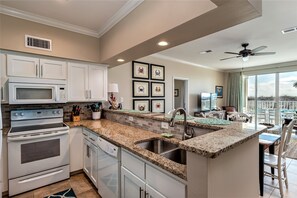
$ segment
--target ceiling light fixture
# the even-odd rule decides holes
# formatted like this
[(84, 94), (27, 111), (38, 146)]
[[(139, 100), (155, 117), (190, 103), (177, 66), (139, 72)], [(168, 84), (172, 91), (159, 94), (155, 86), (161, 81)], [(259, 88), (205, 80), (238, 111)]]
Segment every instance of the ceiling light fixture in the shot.
[(170, 44), (166, 41), (161, 41), (157, 44), (160, 46), (166, 46)]
[(246, 62), (249, 60), (249, 56), (244, 56), (246, 57), (242, 57), (242, 59), (245, 63)]
[(116, 60), (119, 62), (124, 62), (125, 60), (120, 58)]
[(282, 30), (281, 32), (284, 34), (295, 32), (297, 31), (297, 26), (295, 27), (287, 28)]

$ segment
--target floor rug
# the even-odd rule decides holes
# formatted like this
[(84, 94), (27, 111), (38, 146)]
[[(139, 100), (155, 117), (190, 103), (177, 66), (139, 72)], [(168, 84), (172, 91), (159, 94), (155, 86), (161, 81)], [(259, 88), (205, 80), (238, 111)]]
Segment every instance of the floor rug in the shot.
[(54, 194), (49, 196), (43, 197), (46, 198), (76, 198), (76, 196), (72, 188), (65, 190)]

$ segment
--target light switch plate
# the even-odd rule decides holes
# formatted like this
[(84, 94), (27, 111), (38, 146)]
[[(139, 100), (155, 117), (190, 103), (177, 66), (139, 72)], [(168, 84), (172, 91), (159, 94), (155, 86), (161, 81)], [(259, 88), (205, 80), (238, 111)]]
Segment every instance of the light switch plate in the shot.
[(133, 118), (134, 117), (130, 116), (128, 117), (129, 121), (133, 122)]
[(169, 127), (169, 124), (166, 122), (161, 122), (161, 128), (166, 129), (170, 128)]

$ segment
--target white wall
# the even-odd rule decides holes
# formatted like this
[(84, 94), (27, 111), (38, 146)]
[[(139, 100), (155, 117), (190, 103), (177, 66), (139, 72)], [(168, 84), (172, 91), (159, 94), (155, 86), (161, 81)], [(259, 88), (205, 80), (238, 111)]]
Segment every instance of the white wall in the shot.
[[(165, 66), (165, 112), (167, 112), (171, 110), (173, 106), (173, 77), (185, 78), (189, 79), (189, 110), (190, 114), (198, 110), (198, 94), (202, 92), (215, 92), (215, 86), (220, 85), (224, 86), (224, 99), (218, 99), (218, 105), (219, 107), (225, 104), (224, 100), (226, 92), (225, 86), (225, 73), (223, 72), (208, 69), (189, 65), (169, 60), (167, 60), (151, 56), (147, 56), (136, 61), (140, 61), (148, 63), (152, 63)], [(123, 109), (132, 109), (133, 105), (132, 90), (132, 63), (130, 62), (125, 64), (109, 69), (108, 73), (109, 79), (109, 83), (114, 82), (119, 84), (119, 91), (116, 95), (119, 101), (120, 97), (124, 97)]]

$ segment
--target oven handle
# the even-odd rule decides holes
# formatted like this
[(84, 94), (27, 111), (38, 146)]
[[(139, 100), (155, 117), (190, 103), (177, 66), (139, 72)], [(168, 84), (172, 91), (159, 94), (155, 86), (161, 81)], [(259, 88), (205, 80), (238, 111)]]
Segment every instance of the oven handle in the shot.
[(22, 180), (18, 183), (25, 183), (37, 180), (51, 176), (58, 174), (62, 172), (63, 172), (63, 170), (60, 170), (53, 172), (43, 175), (42, 175), (35, 177), (30, 178), (28, 179)]
[(47, 134), (43, 135), (45, 134), (41, 134), (34, 136), (30, 136), (22, 137), (24, 136), (18, 137), (9, 137), (7, 138), (8, 142), (17, 141), (30, 140), (34, 139), (38, 139), (48, 137), (60, 136), (63, 135), (68, 134), (68, 130), (64, 131), (58, 131), (53, 133)]

